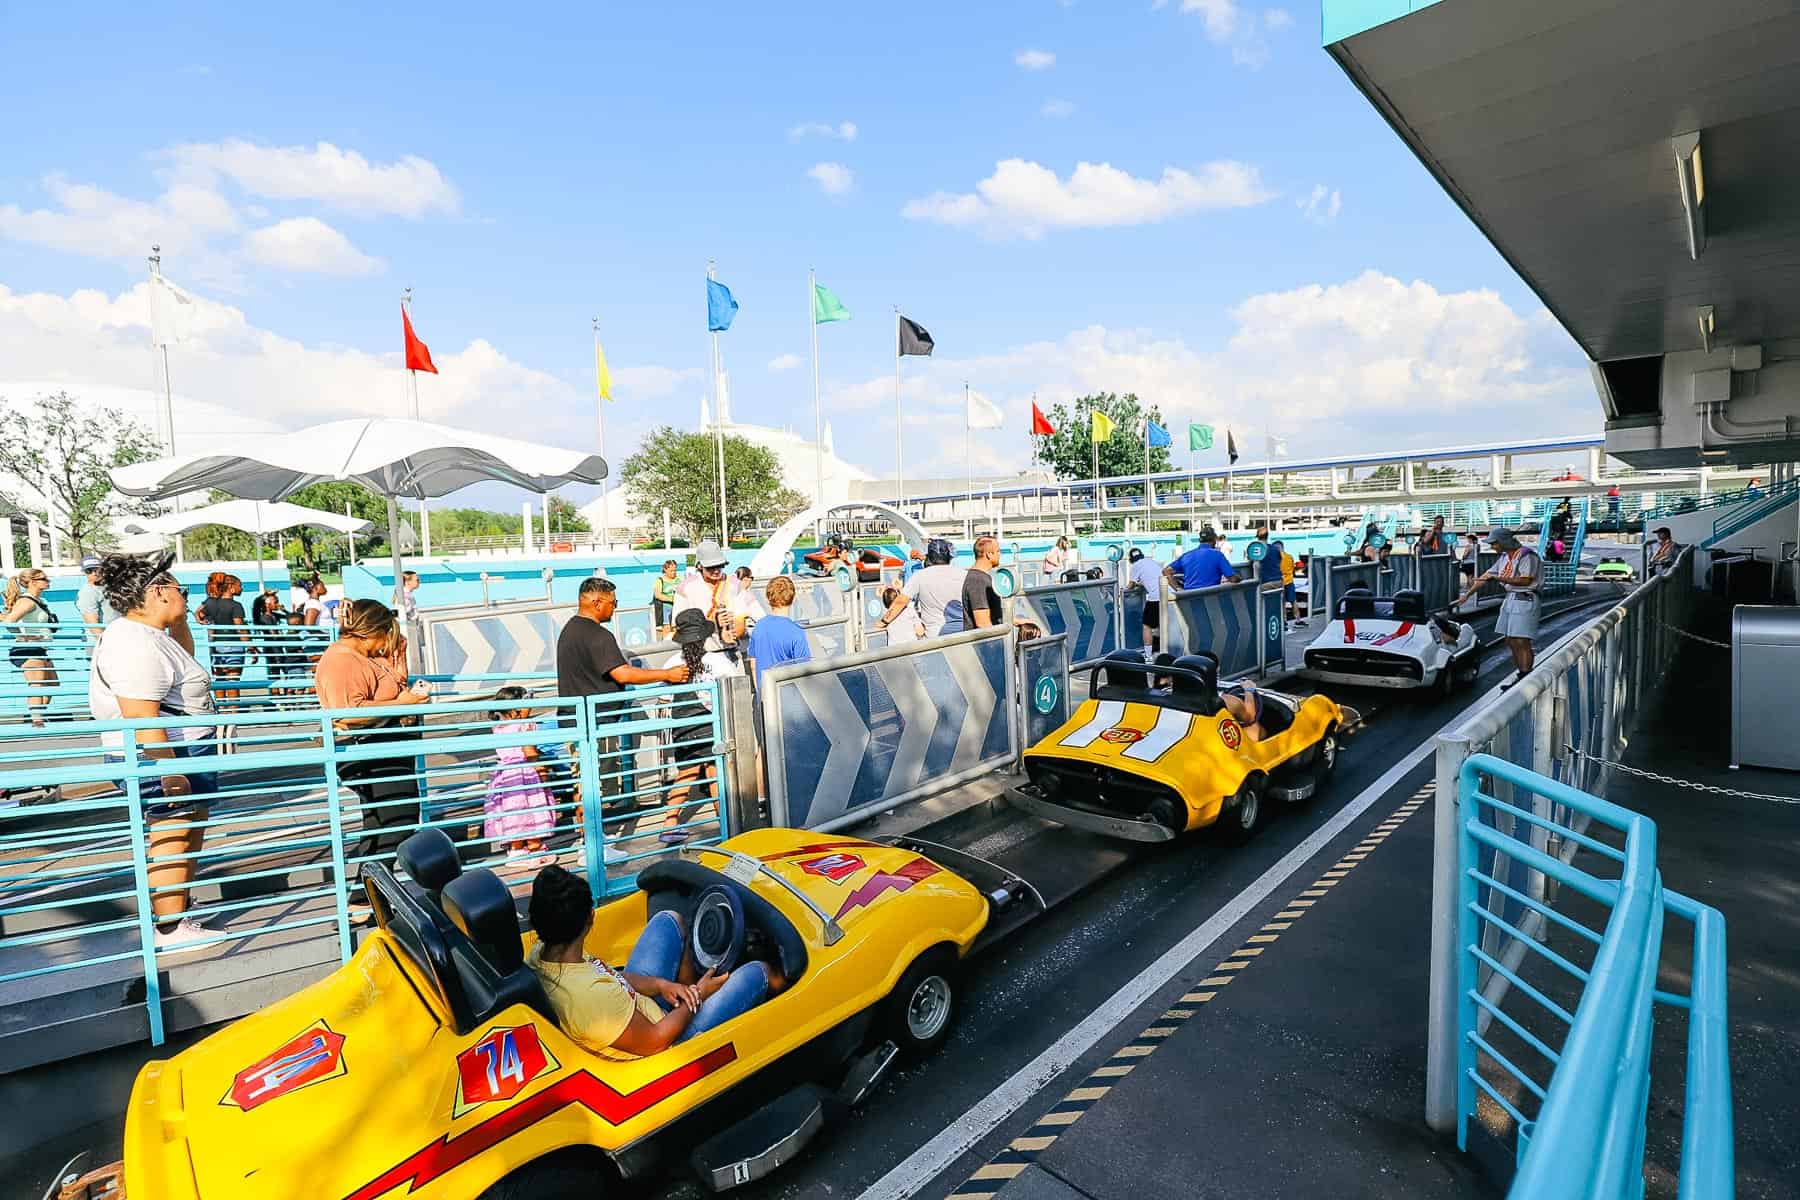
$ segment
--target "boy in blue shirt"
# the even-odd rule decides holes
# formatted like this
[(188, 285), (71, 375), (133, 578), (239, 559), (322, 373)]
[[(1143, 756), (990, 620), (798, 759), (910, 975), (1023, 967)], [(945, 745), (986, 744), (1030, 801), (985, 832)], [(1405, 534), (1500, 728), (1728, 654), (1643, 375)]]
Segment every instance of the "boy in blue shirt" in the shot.
[(803, 629), (788, 616), (796, 594), (794, 583), (784, 575), (770, 581), (766, 589), (769, 615), (756, 621), (748, 637), (748, 652), (752, 665), (754, 678), (760, 680), (760, 669), (785, 663), (811, 661), (811, 650)]
[(1222, 582), (1238, 582), (1230, 561), (1216, 547), (1217, 535), (1211, 527), (1205, 527), (1200, 534), (1201, 545), (1179, 556), (1164, 569), (1164, 576), (1171, 590), (1190, 590), (1220, 586)]

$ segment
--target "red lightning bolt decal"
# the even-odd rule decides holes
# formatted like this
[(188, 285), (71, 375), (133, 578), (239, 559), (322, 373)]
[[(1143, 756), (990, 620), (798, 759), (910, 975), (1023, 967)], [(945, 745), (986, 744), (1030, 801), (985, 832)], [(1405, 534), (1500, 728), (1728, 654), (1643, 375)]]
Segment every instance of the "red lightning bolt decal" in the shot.
[(405, 1184), (409, 1195), (489, 1149), (570, 1104), (581, 1104), (611, 1125), (618, 1126), (737, 1059), (734, 1045), (727, 1044), (625, 1095), (586, 1071), (577, 1072), (451, 1140), (448, 1136), (432, 1142), (374, 1180), (351, 1192), (344, 1200), (374, 1200)]
[(1390, 634), (1377, 639), (1375, 645), (1384, 645), (1407, 636), (1413, 628), (1413, 623), (1404, 621), (1397, 630)]
[(840, 919), (853, 909), (870, 904), (878, 897), (890, 890), (904, 892), (916, 883), (937, 873), (941, 868), (924, 858), (916, 858), (892, 873), (877, 871), (845, 899), (834, 919)]
[(762, 856), (760, 862), (775, 862), (785, 859), (800, 857), (821, 852), (849, 848), (879, 848), (877, 844), (862, 840), (843, 840), (808, 844), (796, 848)]

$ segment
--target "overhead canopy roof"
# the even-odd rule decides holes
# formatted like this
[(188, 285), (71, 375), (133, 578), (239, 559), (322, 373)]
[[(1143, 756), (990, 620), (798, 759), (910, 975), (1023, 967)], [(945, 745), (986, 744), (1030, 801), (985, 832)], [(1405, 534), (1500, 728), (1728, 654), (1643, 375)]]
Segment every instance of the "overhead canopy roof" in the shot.
[[(1779, 0), (1324, 0), (1324, 34), (1331, 54), (1590, 356), (1599, 361), (1701, 348), (1698, 306), (1713, 304), (1719, 342), (1744, 345), (1800, 334), (1800, 4)], [(1691, 260), (1671, 139), (1701, 130), (1708, 242), (1698, 260)]]

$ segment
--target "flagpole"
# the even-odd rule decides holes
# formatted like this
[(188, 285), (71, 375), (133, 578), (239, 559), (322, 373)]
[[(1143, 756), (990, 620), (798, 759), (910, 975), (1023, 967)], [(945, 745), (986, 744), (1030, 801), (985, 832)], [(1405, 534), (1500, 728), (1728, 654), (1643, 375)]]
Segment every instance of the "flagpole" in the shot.
[[(719, 508), (722, 550), (728, 553), (730, 548), (728, 524), (725, 463), (723, 433), (723, 415), (721, 409), (720, 372), (720, 352), (718, 330), (710, 332), (712, 364), (714, 403), (714, 423), (717, 458), (719, 493)], [(716, 261), (709, 258), (708, 269), (708, 281), (716, 280)]]
[(896, 440), (897, 508), (903, 510), (905, 502), (903, 454), (903, 437), (901, 393), (901, 370), (900, 311), (895, 304), (895, 386), (896, 408)]
[[(1227, 425), (1228, 473), (1228, 481), (1225, 505), (1228, 516), (1234, 507), (1234, 484), (1235, 456), (1232, 452), (1233, 442), (1231, 428)], [(1221, 527), (1225, 526), (1226, 522), (1222, 516)]]
[(970, 384), (965, 379), (965, 465), (968, 494), (968, 501), (971, 507), (973, 502), (972, 462), (972, 430), (970, 408)]
[(1032, 397), (1033, 427), (1029, 436), (1032, 450), (1032, 463), (1036, 504), (1036, 516), (1039, 522), (1043, 520), (1041, 479), (1036, 474), (1039, 464), (1039, 449), (1036, 442), (1036, 420), (1038, 412), (1037, 403), (1037, 394), (1034, 390)]
[[(599, 394), (601, 389), (600, 370), (600, 344), (598, 340), (598, 320), (596, 316), (592, 322), (596, 375), (598, 448), (601, 461), (606, 462), (606, 447), (604, 414), (607, 400)], [(601, 485), (600, 505), (601, 511), (601, 532), (600, 549), (603, 554), (610, 543), (609, 510), (609, 500), (607, 482), (603, 481)], [(611, 477), (610, 465), (607, 473)]]
[[(160, 265), (160, 244), (153, 244), (152, 253), (148, 259), (152, 286), (150, 295), (153, 333), (159, 351), (164, 397), (164, 417), (167, 433), (167, 451), (172, 459), (176, 454), (175, 425), (173, 415), (172, 392), (167, 340), (169, 333), (167, 325), (157, 319), (161, 307), (162, 293)], [(183, 536), (178, 533), (174, 536), (177, 562), (185, 560)], [(178, 494), (173, 501), (173, 510), (178, 512), (182, 511), (182, 498)], [(46, 511), (53, 517), (53, 510), (46, 493)], [(52, 557), (55, 561), (55, 540), (52, 536)]]
[[(421, 555), (428, 558), (431, 554), (431, 540), (428, 505), (425, 498), (422, 494), (419, 498), (421, 548)], [(415, 421), (420, 420), (420, 409), (416, 370), (407, 369), (411, 410), (411, 418)], [(402, 302), (410, 317), (411, 288), (409, 286), (405, 291)], [(402, 587), (397, 568), (395, 583), (396, 592)]]
[(1143, 496), (1145, 507), (1145, 516), (1144, 533), (1149, 533), (1151, 529), (1150, 517), (1151, 511), (1150, 470), (1150, 413), (1146, 409), (1144, 431), (1144, 489)]
[[(808, 281), (808, 311), (811, 334), (813, 380), (813, 405), (815, 412), (815, 506), (823, 510), (823, 444), (822, 413), (820, 397), (820, 366), (819, 362), (816, 278), (815, 270), (809, 268)], [(815, 542), (822, 546), (822, 511), (815, 523)]]
[(1090, 535), (1097, 536), (1099, 532), (1101, 504), (1101, 494), (1099, 486), (1098, 450), (1099, 441), (1094, 437), (1093, 413), (1097, 410), (1090, 409), (1090, 440), (1093, 459), (1092, 500), (1094, 515)]

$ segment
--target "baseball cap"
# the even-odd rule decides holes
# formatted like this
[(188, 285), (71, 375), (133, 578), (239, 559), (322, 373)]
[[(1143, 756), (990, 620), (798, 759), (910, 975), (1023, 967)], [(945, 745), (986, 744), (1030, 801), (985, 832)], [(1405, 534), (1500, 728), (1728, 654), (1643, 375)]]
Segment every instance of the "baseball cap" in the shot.
[(1133, 547), (1128, 553), (1128, 561), (1135, 563), (1144, 559), (1144, 554), (1140, 549)]
[(101, 564), (101, 558), (95, 555), (85, 555), (80, 561), (80, 566), (83, 571), (92, 570), (98, 568)]
[(700, 568), (722, 568), (728, 565), (728, 559), (717, 542), (710, 540), (703, 540), (697, 548), (696, 562)]
[(1518, 544), (1518, 540), (1514, 532), (1504, 527), (1500, 527), (1492, 530), (1486, 539), (1489, 545), (1501, 548), (1507, 548)]

